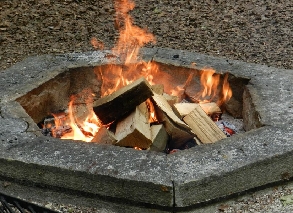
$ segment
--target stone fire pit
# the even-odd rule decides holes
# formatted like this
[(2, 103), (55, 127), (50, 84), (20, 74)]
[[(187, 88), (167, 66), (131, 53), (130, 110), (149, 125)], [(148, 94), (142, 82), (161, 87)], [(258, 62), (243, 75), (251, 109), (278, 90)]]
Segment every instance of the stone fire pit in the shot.
[[(245, 122), (248, 131), (244, 134), (239, 134), (213, 144), (198, 146), (169, 155), (150, 151), (141, 151), (108, 145), (100, 145), (69, 140), (63, 140), (42, 136), (39, 128), (31, 116), (24, 109), (18, 100), (27, 93), (62, 73), (84, 67), (92, 67), (109, 63), (109, 59), (106, 52), (75, 53), (56, 56), (47, 55), (29, 58), (0, 73), (0, 170), (1, 178), (26, 184), (59, 189), (90, 195), (99, 199), (118, 200), (132, 203), (132, 205), (149, 205), (154, 208), (165, 209), (177, 209), (194, 206), (199, 203), (208, 201), (292, 177), (293, 173), (293, 93), (292, 89), (293, 81), (293, 71), (217, 58), (191, 52), (168, 49), (144, 49), (140, 52), (142, 57), (145, 61), (153, 60), (160, 63), (186, 67), (190, 67), (191, 62), (196, 62), (196, 70), (207, 66), (223, 72), (228, 71), (235, 75), (252, 78), (246, 87), (243, 95)], [(31, 115), (38, 112), (30, 112)]]

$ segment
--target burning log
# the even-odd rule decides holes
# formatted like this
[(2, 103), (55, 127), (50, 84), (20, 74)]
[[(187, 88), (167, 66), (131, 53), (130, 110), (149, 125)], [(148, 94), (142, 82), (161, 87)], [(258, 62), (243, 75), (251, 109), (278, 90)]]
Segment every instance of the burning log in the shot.
[(149, 148), (152, 143), (151, 136), (151, 130), (149, 122), (148, 123), (149, 118), (149, 114), (146, 103), (145, 102), (136, 107), (136, 109), (131, 114), (117, 124), (115, 133), (115, 137), (117, 141), (115, 145), (127, 147), (138, 147), (144, 149), (145, 149)]
[(115, 138), (113, 133), (106, 128), (107, 127), (102, 126), (91, 141), (91, 142), (95, 142), (101, 144), (114, 144), (118, 141)]
[(170, 137), (170, 148), (178, 148), (182, 146), (185, 142), (195, 137), (195, 136), (191, 131), (190, 127), (189, 127), (182, 121), (176, 116), (171, 107), (168, 103), (166, 99), (162, 96), (155, 94), (152, 98), (156, 106), (157, 118), (158, 116), (159, 121), (163, 122), (166, 130)]
[(140, 78), (132, 83), (111, 94), (112, 95), (105, 96), (97, 100), (94, 104), (93, 110), (103, 124), (108, 124), (124, 116), (132, 111), (140, 104), (149, 98), (154, 94), (148, 82), (144, 78)]
[(153, 125), (151, 126), (152, 140), (152, 144), (149, 149), (153, 151), (158, 151), (160, 152), (165, 150), (168, 140), (168, 135), (163, 125), (161, 124), (159, 125)]
[(226, 138), (226, 136), (219, 128), (204, 111), (201, 107), (200, 105), (197, 105), (194, 110), (184, 117), (183, 120), (190, 126), (192, 130), (196, 135), (202, 143), (213, 143), (219, 140)]

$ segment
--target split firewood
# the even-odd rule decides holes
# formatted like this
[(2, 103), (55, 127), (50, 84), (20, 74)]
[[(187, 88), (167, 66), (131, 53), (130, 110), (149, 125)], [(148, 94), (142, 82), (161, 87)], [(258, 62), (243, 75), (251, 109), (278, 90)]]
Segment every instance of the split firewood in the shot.
[(107, 96), (101, 98), (97, 100), (94, 104), (93, 110), (103, 124), (108, 124), (124, 116), (132, 111), (140, 104), (152, 96), (153, 92), (150, 85), (144, 78), (141, 78)]
[(192, 133), (191, 129), (181, 120), (176, 116), (171, 107), (168, 103), (166, 99), (162, 96), (156, 94), (152, 97), (155, 104), (156, 111), (157, 115), (159, 121), (163, 123), (166, 130), (170, 138), (169, 144), (171, 149), (172, 148), (178, 148), (182, 146), (185, 142), (195, 137), (194, 133)]
[(176, 115), (181, 119), (183, 119), (183, 117), (187, 115), (195, 109), (198, 104), (194, 103), (177, 103), (173, 105), (173, 109)]
[(196, 137), (194, 133), (192, 133), (192, 132), (188, 126), (186, 124), (186, 128), (184, 128), (181, 126), (180, 126), (171, 119), (169, 117), (166, 113), (161, 110), (162, 109), (157, 108), (156, 111), (157, 111), (157, 115), (159, 119), (163, 124), (169, 136), (169, 148), (173, 149), (177, 149), (183, 146), (186, 142), (187, 141)]
[(149, 114), (146, 103), (144, 102), (137, 106), (136, 109), (131, 114), (117, 124), (115, 133), (115, 137), (118, 141), (114, 144), (116, 145), (126, 147), (138, 147), (144, 149), (145, 149), (149, 148), (152, 143), (150, 125), (148, 121), (149, 119)]
[(160, 95), (162, 95), (164, 92), (164, 85), (162, 84), (154, 84), (156, 85), (152, 85), (151, 87), (154, 92)]
[(107, 127), (102, 126), (91, 141), (91, 142), (95, 142), (101, 144), (114, 144), (118, 141), (115, 138), (113, 133), (106, 128)]
[(207, 115), (211, 116), (211, 115), (216, 113), (217, 114), (222, 114), (222, 112), (219, 106), (214, 102), (209, 102), (211, 103), (201, 103), (199, 104), (204, 111), (205, 111)]
[(219, 140), (226, 138), (226, 136), (219, 128), (203, 110), (200, 105), (197, 105), (195, 109), (183, 118), (183, 119), (189, 126), (202, 143), (213, 143)]
[(178, 125), (184, 128), (189, 129), (190, 129), (183, 121), (178, 118), (172, 109), (172, 108), (166, 99), (162, 95), (154, 94), (152, 97), (152, 98), (154, 102), (158, 107), (159, 108), (168, 115), (169, 118)]
[(166, 99), (170, 106), (171, 104), (171, 106), (174, 105), (176, 103), (178, 103), (179, 99), (177, 96), (172, 95), (165, 93), (163, 93), (163, 97)]
[(183, 117), (187, 115), (192, 111), (199, 105), (201, 106), (201, 107), (205, 112), (208, 116), (213, 117), (218, 115), (219, 117), (222, 113), (221, 110), (215, 102), (211, 102), (209, 103), (203, 103), (199, 104), (195, 103), (177, 103), (173, 105), (173, 109), (176, 115), (182, 119)]
[(163, 125), (161, 124), (159, 125), (152, 125), (151, 128), (152, 140), (152, 144), (149, 149), (153, 151), (156, 151), (161, 152), (165, 150), (168, 140), (168, 135)]

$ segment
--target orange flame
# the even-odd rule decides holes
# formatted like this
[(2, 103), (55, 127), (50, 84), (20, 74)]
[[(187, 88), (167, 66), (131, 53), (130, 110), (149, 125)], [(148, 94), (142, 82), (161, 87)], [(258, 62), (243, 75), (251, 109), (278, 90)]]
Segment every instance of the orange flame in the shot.
[(147, 99), (146, 102), (148, 108), (149, 114), (150, 112), (149, 119), (149, 123), (151, 123), (158, 122), (157, 115), (156, 117), (155, 109), (153, 103), (150, 99)]
[[(159, 70), (157, 63), (140, 61), (138, 57), (139, 49), (144, 45), (150, 42), (155, 42), (154, 36), (146, 30), (133, 25), (129, 12), (136, 6), (132, 0), (115, 0), (116, 19), (115, 26), (119, 29), (120, 35), (115, 46), (112, 50), (114, 55), (118, 55), (123, 64), (122, 66), (114, 65), (109, 65), (99, 66), (95, 68), (95, 72), (98, 72), (102, 82), (101, 92), (101, 96), (105, 96), (110, 94), (137, 79), (143, 76), (149, 81), (152, 86), (154, 77), (158, 78), (157, 74)], [(88, 115), (83, 119), (75, 113), (77, 106), (75, 102), (76, 97), (72, 97), (69, 106), (69, 113), (67, 121), (56, 118), (56, 127), (63, 125), (70, 125), (72, 132), (63, 134), (62, 139), (82, 140), (88, 142), (90, 142), (101, 127), (101, 123), (95, 114), (92, 109), (92, 100), (87, 103), (87, 109)], [(222, 96), (220, 100), (218, 100), (218, 104), (222, 104), (232, 96), (232, 92), (229, 86), (228, 80), (228, 76), (223, 79), (223, 85), (220, 89), (222, 95), (219, 95), (219, 84), (221, 79), (219, 74), (215, 74), (215, 70), (211, 69), (206, 69), (201, 72), (200, 82), (201, 80), (202, 90), (198, 96), (197, 100), (205, 102), (206, 101), (210, 101), (216, 97)], [(191, 73), (187, 79), (184, 85), (177, 85), (175, 89), (171, 90), (173, 95), (178, 95), (183, 94), (193, 78), (194, 73)], [(159, 121), (156, 117), (153, 103), (149, 99), (147, 102), (150, 114), (149, 122), (155, 122)], [(92, 38), (91, 42), (94, 48), (99, 49), (104, 49), (104, 44), (96, 38)], [(167, 83), (168, 83), (168, 79), (164, 79)]]
[[(71, 127), (71, 131), (67, 133), (66, 133), (60, 138), (63, 139), (67, 139), (80, 140), (88, 142), (92, 142), (91, 141), (100, 128), (102, 126), (100, 121), (93, 111), (92, 108), (92, 99), (91, 99), (86, 102), (87, 114), (87, 115), (82, 114), (81, 113), (80, 118), (75, 117), (77, 116), (75, 111), (77, 111), (74, 106), (74, 104), (76, 97), (72, 96), (69, 104), (68, 111), (68, 115), (67, 119), (58, 119), (57, 115), (52, 114), (55, 118), (55, 125), (57, 129), (60, 126), (65, 126), (67, 125)], [(86, 117), (83, 119), (81, 118)]]
[(203, 91), (202, 92), (201, 97), (204, 98), (207, 96), (210, 96), (210, 99), (213, 99), (216, 95), (218, 85), (220, 81), (220, 75), (214, 75), (215, 71), (216, 70), (210, 69), (205, 69), (201, 74), (200, 80), (201, 82), (201, 86), (203, 87)]
[[(156, 68), (152, 64), (151, 62), (147, 63), (143, 61), (139, 61), (138, 58), (139, 49), (147, 43), (151, 42), (155, 42), (154, 36), (146, 30), (142, 29), (137, 26), (133, 25), (132, 20), (129, 14), (128, 14), (135, 6), (134, 2), (130, 0), (116, 0), (115, 3), (116, 16), (115, 25), (119, 31), (119, 37), (115, 46), (112, 50), (114, 55), (118, 55), (120, 59), (124, 65), (123, 67), (119, 66), (111, 65), (107, 67), (100, 68), (96, 68), (102, 77), (102, 81), (103, 83), (102, 87), (101, 96), (105, 96), (110, 94), (124, 86), (143, 76), (152, 84), (152, 80), (153, 78), (151, 72), (155, 72)], [(92, 38), (91, 42), (94, 47), (101, 46), (100, 42), (96, 38)], [(132, 61), (138, 64), (130, 64)], [(142, 72), (138, 72), (139, 69)]]
[(210, 68), (205, 68), (207, 69), (202, 70), (200, 74), (201, 91), (194, 97), (193, 98), (197, 100), (199, 103), (216, 102), (218, 106), (220, 106), (227, 101), (232, 97), (232, 91), (229, 84), (228, 79), (228, 74), (224, 74), (224, 79), (222, 79), (220, 74), (216, 73), (214, 69)]
[(218, 101), (217, 104), (220, 106), (224, 103), (228, 101), (229, 101), (232, 96), (232, 91), (229, 84), (228, 79), (228, 75), (226, 72), (226, 76), (225, 74), (222, 87), (222, 92), (221, 97)]
[(128, 14), (135, 6), (134, 2), (130, 0), (115, 0), (116, 20), (116, 25), (120, 32), (119, 38), (115, 48), (113, 48), (113, 52), (121, 57), (125, 64), (129, 63), (133, 60), (137, 60), (137, 56), (140, 48), (147, 43), (151, 42), (155, 42), (155, 38), (154, 38), (153, 34), (149, 33), (145, 30), (138, 27), (132, 24), (132, 20), (130, 15)]

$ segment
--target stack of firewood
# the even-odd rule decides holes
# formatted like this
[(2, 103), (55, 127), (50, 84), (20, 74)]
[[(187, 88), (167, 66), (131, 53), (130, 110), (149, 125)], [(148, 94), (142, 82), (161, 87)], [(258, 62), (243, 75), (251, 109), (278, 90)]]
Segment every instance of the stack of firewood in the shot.
[[(109, 129), (102, 127), (98, 133), (94, 136), (93, 142), (104, 143), (127, 147), (138, 147), (142, 149), (148, 149), (158, 151), (163, 151), (167, 144), (174, 149), (181, 147), (188, 141), (193, 139), (198, 143), (213, 143), (226, 137), (222, 130), (213, 122), (220, 117), (222, 112), (218, 106), (214, 103), (207, 103), (203, 104), (197, 103), (178, 103), (179, 97), (172, 96), (164, 93), (163, 85), (155, 85), (151, 86), (143, 77), (134, 82), (107, 96), (101, 98), (94, 102), (93, 110), (105, 126), (111, 124)], [(154, 106), (154, 111), (150, 111), (150, 104)], [(155, 114), (155, 118), (151, 117)]]

